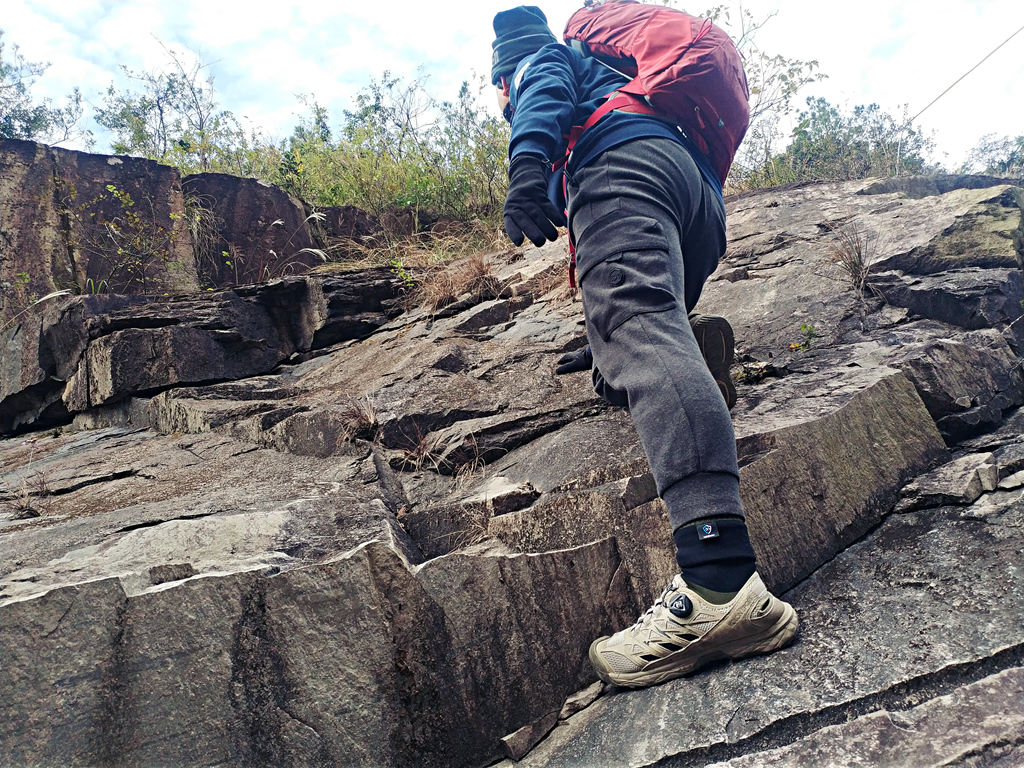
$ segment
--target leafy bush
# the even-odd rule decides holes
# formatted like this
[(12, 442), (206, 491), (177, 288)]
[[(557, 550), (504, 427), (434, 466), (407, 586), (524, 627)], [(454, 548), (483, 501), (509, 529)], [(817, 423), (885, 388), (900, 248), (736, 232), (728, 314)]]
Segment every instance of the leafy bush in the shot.
[(994, 134), (986, 134), (970, 154), (968, 162), (961, 168), (961, 172), (980, 172), (1024, 181), (1024, 135), (1015, 137), (998, 137)]
[(169, 275), (183, 266), (172, 259), (174, 244), (179, 234), (175, 227), (176, 213), (162, 222), (155, 201), (145, 194), (136, 198), (131, 193), (112, 184), (107, 184), (102, 192), (87, 200), (80, 200), (76, 187), (70, 186), (61, 202), (61, 213), (70, 223), (69, 235), (71, 247), (80, 252), (92, 275), (82, 278), (85, 284), (76, 286), (78, 293), (95, 293), (108, 292), (149, 295), (163, 293), (175, 286), (167, 282)]
[(878, 176), (920, 173), (926, 170), (924, 154), (931, 146), (931, 141), (910, 125), (899, 122), (876, 104), (855, 106), (851, 112), (844, 113), (823, 98), (808, 98), (807, 109), (798, 114), (799, 121), (791, 142), (782, 153), (771, 157), (760, 167), (751, 171), (744, 180), (748, 187), (764, 187), (809, 180), (846, 180)]
[(345, 113), (338, 140), (333, 139), (326, 110), (314, 101), (308, 104), (310, 116), (295, 129), (272, 181), (305, 200), (321, 206), (354, 205), (383, 218), (395, 210), (413, 210), (417, 224), (448, 218), (463, 220), (494, 217), (500, 212), (507, 186), (507, 124), (486, 114), (476, 104), (482, 83), (476, 92), (465, 82), (455, 102), (439, 102), (428, 93), (421, 78), (407, 83), (386, 73), (356, 96), (356, 108)]

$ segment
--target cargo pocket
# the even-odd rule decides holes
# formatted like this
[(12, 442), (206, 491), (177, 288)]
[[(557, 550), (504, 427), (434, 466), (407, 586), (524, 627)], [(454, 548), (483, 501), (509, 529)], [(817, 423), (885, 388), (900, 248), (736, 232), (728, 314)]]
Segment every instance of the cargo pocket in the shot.
[[(585, 242), (579, 249), (580, 284), (587, 316), (594, 328), (606, 342), (621, 324), (640, 314), (664, 311), (678, 306), (673, 289), (673, 271), (667, 262), (670, 257), (667, 243), (657, 222), (645, 217), (625, 217), (614, 223), (614, 233), (609, 231), (605, 239), (588, 239), (593, 245), (590, 249)], [(599, 233), (587, 231), (591, 236)]]

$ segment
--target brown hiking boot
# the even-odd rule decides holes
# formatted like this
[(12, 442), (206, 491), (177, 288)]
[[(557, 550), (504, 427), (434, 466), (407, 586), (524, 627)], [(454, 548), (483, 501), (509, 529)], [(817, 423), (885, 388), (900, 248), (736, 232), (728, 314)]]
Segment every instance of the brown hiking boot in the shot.
[(754, 573), (739, 592), (727, 603), (719, 605), (708, 602), (688, 587), (682, 576), (678, 574), (654, 604), (634, 625), (611, 636), (599, 638), (590, 646), (589, 657), (599, 677), (607, 682), (626, 687), (640, 687), (658, 684), (690, 673), (715, 660), (740, 658), (773, 652), (790, 643), (796, 635), (799, 620), (791, 605), (771, 595), (758, 574)]
[(734, 333), (730, 324), (724, 317), (691, 313), (689, 317), (690, 323), (702, 355), (721, 391), (727, 405), (730, 410), (734, 407), (737, 397), (735, 386), (732, 380), (730, 369), (734, 361)]

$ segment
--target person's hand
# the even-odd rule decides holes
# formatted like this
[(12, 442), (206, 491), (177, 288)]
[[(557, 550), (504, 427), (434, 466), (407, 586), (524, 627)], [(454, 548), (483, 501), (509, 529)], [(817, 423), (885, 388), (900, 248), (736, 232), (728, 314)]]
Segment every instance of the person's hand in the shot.
[(593, 357), (589, 345), (581, 349), (562, 356), (558, 361), (558, 366), (556, 369), (556, 375), (564, 375), (570, 373), (581, 371), (588, 371), (592, 368), (593, 362)]
[(510, 185), (504, 208), (504, 225), (510, 240), (517, 246), (522, 244), (525, 236), (536, 246), (541, 246), (548, 240), (555, 241), (559, 235), (556, 227), (566, 224), (564, 214), (547, 198), (547, 162), (535, 155), (525, 154), (514, 157), (509, 169)]

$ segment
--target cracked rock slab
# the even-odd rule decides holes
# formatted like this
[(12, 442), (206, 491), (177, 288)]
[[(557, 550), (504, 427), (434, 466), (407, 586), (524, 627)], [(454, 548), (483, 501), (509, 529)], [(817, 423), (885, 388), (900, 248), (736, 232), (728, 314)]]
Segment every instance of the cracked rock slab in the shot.
[(882, 766), (912, 766), (916, 768), (967, 765), (969, 758), (991, 751), (1002, 751), (1008, 746), (1015, 747), (1018, 755), (1024, 755), (1024, 667), (1001, 672), (905, 711), (879, 711), (858, 718), (850, 723), (827, 727), (786, 747), (752, 754), (721, 763), (715, 763), (707, 768), (759, 768), (768, 764), (779, 768), (802, 768), (809, 766), (841, 765), (850, 768)]
[(887, 363), (902, 370), (914, 384), (947, 442), (952, 444), (1002, 423), (1003, 412), (1020, 403), (1024, 396), (1018, 361), (999, 331), (987, 330), (965, 335), (962, 339), (943, 338), (901, 345)]
[(0, 522), (0, 597), (28, 597), (58, 586), (119, 575), (131, 582), (130, 590), (146, 587), (153, 567), (186, 563), (200, 574), (268, 567), (289, 567), (347, 549), (393, 528), (416, 559), (415, 546), (399, 528), (387, 506), (367, 449), (361, 456), (319, 458), (290, 455), (211, 434), (166, 436), (144, 430), (110, 429), (89, 432), (27, 437), (0, 442), (0, 455), (7, 487), (27, 490), (40, 514), (32, 520)]
[(239, 379), (268, 373), (297, 352), (316, 346), (367, 336), (397, 313), (398, 280), (385, 270), (371, 269), (339, 278), (294, 278), (215, 292), (166, 297), (73, 296), (46, 303), (0, 336), (4, 362), (0, 369), (0, 435), (34, 424), (66, 423), (76, 413), (176, 386)]
[(413, 766), (478, 766), (482, 755), (501, 756), (501, 737), (558, 711), (566, 697), (594, 679), (585, 658), (588, 638), (622, 619), (626, 588), (612, 540), (539, 556), (453, 555), (413, 568), (388, 545), (374, 541), (318, 564), (266, 576), (254, 571), (189, 578), (130, 593), (114, 578), (51, 590), (33, 599), (0, 600), (1, 719), (12, 726), (0, 730), (0, 760), (6, 764), (249, 765), (317, 764)]
[[(1024, 654), (1024, 572), (1019, 555), (1024, 544), (1024, 501), (1017, 492), (981, 500), (969, 509), (952, 507), (891, 517), (865, 540), (846, 550), (785, 596), (799, 612), (802, 630), (795, 644), (774, 654), (714, 668), (653, 688), (609, 694), (561, 725), (518, 765), (531, 768), (565, 766), (621, 767), (702, 765), (742, 753), (745, 740), (757, 739), (758, 750), (786, 746), (809, 732), (875, 711), (905, 709), (962, 685), (972, 683), (1004, 668), (1019, 667)], [(991, 701), (993, 709), (1010, 706), (1019, 711), (1019, 699)]]
[(776, 399), (777, 411), (755, 420), (757, 409), (735, 421), (741, 460), (741, 496), (761, 573), (772, 590), (787, 589), (876, 525), (896, 501), (901, 485), (946, 452), (932, 419), (908, 379), (882, 368), (830, 376), (834, 394), (813, 389), (800, 393), (798, 381), (779, 383), (797, 393), (791, 402)]
[(900, 512), (952, 504), (969, 505), (973, 503), (985, 492), (995, 490), (999, 480), (999, 471), (994, 455), (990, 453), (964, 455), (915, 479), (902, 489), (902, 499), (895, 509)]

